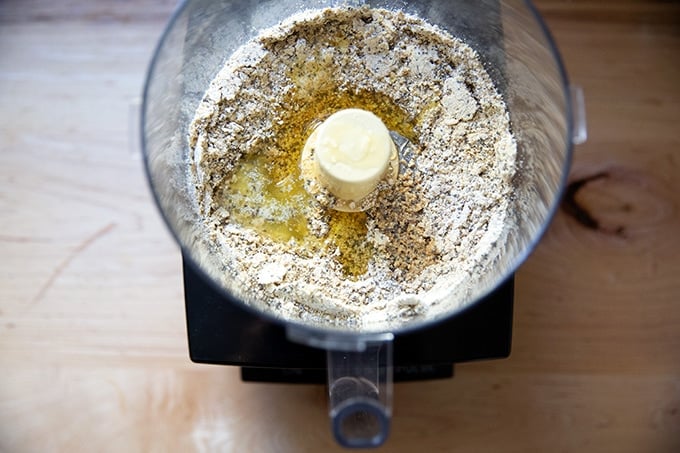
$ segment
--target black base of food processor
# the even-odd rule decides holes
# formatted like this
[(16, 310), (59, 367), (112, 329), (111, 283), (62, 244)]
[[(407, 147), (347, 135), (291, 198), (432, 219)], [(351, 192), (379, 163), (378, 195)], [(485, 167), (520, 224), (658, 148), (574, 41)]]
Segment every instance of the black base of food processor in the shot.
[[(183, 261), (186, 314), (190, 357), (193, 362), (241, 366), (242, 380), (252, 382), (326, 383), (326, 351), (288, 341), (284, 326), (258, 316), (243, 308), (235, 301), (214, 289), (188, 261)], [(461, 313), (424, 329), (394, 336), (394, 381), (407, 381), (446, 378), (453, 376), (453, 364), (472, 360), (506, 358), (510, 355), (513, 307), (514, 277), (511, 277), (492, 293)]]

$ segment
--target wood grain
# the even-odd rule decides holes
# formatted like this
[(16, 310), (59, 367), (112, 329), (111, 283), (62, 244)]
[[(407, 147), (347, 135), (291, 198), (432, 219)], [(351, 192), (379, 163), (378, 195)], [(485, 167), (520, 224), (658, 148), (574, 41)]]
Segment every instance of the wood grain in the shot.
[[(131, 101), (138, 96), (153, 47), (174, 5), (170, 1), (108, 2), (13, 0), (0, 3), (0, 280), (0, 452), (339, 451), (329, 435), (323, 387), (241, 384), (236, 368), (191, 364), (187, 352), (179, 255), (149, 196), (138, 151), (130, 147), (128, 127)], [(677, 175), (680, 171), (680, 7), (677, 2), (632, 0), (616, 2), (545, 0), (538, 2), (562, 51), (571, 79), (584, 87), (590, 136), (587, 143), (576, 148), (567, 199), (541, 243), (517, 274), (516, 306), (512, 357), (508, 360), (460, 365), (453, 380), (396, 386), (393, 433), (384, 451), (585, 452), (680, 452), (680, 193)]]

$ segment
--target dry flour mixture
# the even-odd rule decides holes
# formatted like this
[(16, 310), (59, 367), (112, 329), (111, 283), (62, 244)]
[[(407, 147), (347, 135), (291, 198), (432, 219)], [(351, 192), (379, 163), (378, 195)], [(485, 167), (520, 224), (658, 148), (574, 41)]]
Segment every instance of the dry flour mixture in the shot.
[[(515, 168), (516, 148), (504, 103), (475, 52), (463, 42), (416, 17), (380, 9), (330, 8), (303, 12), (268, 30), (237, 50), (210, 85), (190, 127), (191, 169), (196, 186), (196, 202), (209, 237), (226, 264), (229, 275), (251, 299), (263, 301), (283, 319), (318, 320), (347, 328), (359, 329), (424, 315), (459, 294), (476, 274), (491, 265), (498, 241), (503, 241)], [(300, 174), (300, 152), (314, 127), (337, 110), (355, 106), (375, 113), (387, 126), (412, 142), (408, 156), (403, 156), (397, 183), (380, 191), (368, 211), (352, 213), (330, 210), (321, 197), (310, 195)]]

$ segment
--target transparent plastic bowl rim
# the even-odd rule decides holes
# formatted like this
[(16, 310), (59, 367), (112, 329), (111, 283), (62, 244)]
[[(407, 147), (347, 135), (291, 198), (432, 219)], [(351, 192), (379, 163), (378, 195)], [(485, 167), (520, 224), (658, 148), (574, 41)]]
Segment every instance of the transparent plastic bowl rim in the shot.
[[(290, 335), (298, 341), (303, 341), (308, 344), (326, 348), (330, 337), (332, 343), (344, 344), (363, 343), (362, 337), (372, 337), (395, 333), (404, 334), (427, 328), (461, 313), (475, 305), (475, 301), (434, 320), (427, 320), (411, 323), (389, 332), (366, 332), (310, 326), (298, 321), (283, 319), (257, 309), (239, 300), (201, 269), (193, 255), (191, 248), (184, 244), (163, 210), (159, 197), (153, 183), (146, 149), (145, 128), (146, 110), (148, 103), (149, 86), (160, 52), (171, 30), (191, 0), (183, 0), (175, 9), (158, 42), (147, 70), (144, 84), (140, 117), (140, 137), (146, 177), (156, 205), (162, 216), (163, 220), (175, 241), (180, 247), (183, 257), (200, 275), (204, 275), (206, 280), (217, 293), (227, 293), (231, 299), (237, 301), (241, 307), (256, 316), (263, 317), (269, 321), (286, 327)], [(557, 211), (567, 182), (573, 153), (574, 119), (574, 109), (567, 73), (553, 37), (544, 21), (532, 1), (524, 0), (525, 5), (542, 31), (559, 72), (565, 101), (566, 133), (567, 146), (563, 170), (559, 187), (555, 193), (545, 221), (526, 247), (515, 256), (513, 263), (504, 274), (500, 275), (495, 285), (491, 285), (479, 294), (478, 301), (495, 290), (514, 273), (533, 251), (545, 233)]]

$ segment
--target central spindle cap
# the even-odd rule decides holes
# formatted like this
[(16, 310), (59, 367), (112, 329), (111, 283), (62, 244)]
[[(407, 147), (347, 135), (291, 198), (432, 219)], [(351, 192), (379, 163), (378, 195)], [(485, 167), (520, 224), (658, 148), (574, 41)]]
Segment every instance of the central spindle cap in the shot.
[(396, 156), (396, 149), (387, 128), (377, 116), (366, 110), (353, 108), (338, 111), (321, 123), (308, 140), (306, 146), (313, 149), (315, 171), (320, 183), (331, 193), (340, 200), (350, 202), (358, 202), (374, 191), (387, 172), (391, 159)]

